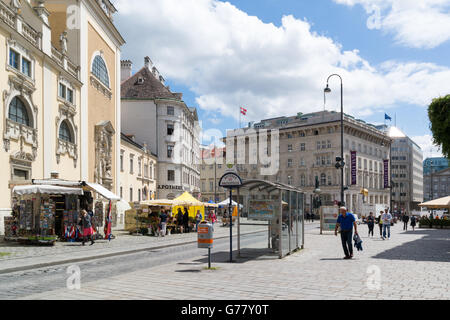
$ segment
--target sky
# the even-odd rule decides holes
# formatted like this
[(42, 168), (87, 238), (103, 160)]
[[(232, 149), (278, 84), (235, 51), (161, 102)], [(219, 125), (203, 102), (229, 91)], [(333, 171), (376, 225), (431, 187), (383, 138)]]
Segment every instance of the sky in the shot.
[[(427, 113), (428, 106), (434, 98), (449, 94), (450, 70), (450, 0), (234, 0), (228, 1), (206, 0), (112, 0), (118, 11), (114, 18), (117, 27), (127, 42), (122, 49), (122, 59), (133, 60), (133, 73), (142, 68), (145, 56), (149, 56), (173, 92), (181, 92), (186, 105), (197, 108), (203, 130), (219, 130), (225, 137), (227, 129), (239, 127), (239, 107), (245, 107), (249, 112), (240, 119), (243, 127), (249, 122), (281, 116), (287, 116), (323, 110), (340, 110), (340, 81), (336, 76), (330, 79), (331, 92), (324, 105), (323, 90), (329, 75), (336, 73), (342, 77), (344, 89), (344, 112), (374, 124), (383, 124), (385, 112), (393, 119), (386, 124), (395, 124), (421, 147), (425, 157), (442, 155), (438, 147), (433, 145)], [(206, 139), (202, 143), (207, 145), (211, 142)]]

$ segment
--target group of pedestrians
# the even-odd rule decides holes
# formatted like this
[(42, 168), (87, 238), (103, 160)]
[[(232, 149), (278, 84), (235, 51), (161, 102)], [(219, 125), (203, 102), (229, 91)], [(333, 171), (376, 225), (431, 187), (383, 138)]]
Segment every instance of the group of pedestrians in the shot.
[[(352, 242), (353, 228), (356, 236), (358, 236), (357, 225), (355, 216), (351, 213), (347, 212), (347, 208), (344, 206), (340, 206), (339, 213), (335, 229), (335, 234), (337, 237), (338, 229), (340, 229), (341, 239), (342, 244), (345, 255), (344, 259), (353, 259), (353, 249)], [(366, 220), (368, 227), (368, 237), (374, 236), (374, 229), (376, 222), (379, 226), (380, 237), (384, 240), (390, 239), (391, 235), (390, 228), (393, 223), (393, 217), (386, 207), (384, 212), (380, 210), (380, 215), (376, 218), (371, 211)], [(409, 222), (414, 231), (416, 224), (416, 217), (404, 214), (402, 217), (403, 224), (404, 222), (403, 230), (407, 230)]]

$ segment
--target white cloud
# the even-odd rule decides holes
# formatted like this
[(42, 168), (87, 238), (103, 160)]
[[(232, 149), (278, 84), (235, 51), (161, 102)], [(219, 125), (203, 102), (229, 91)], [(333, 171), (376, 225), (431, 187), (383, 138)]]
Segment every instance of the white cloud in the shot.
[[(328, 75), (338, 73), (344, 78), (344, 98), (345, 112), (358, 116), (370, 115), (379, 108), (385, 109), (400, 103), (426, 105), (435, 97), (448, 92), (450, 69), (429, 63), (389, 61), (379, 66), (372, 66), (360, 56), (358, 50), (344, 50), (341, 45), (329, 38), (313, 32), (309, 23), (290, 16), (284, 16), (280, 27), (262, 22), (256, 17), (250, 16), (229, 3), (212, 0), (154, 0), (150, 3), (143, 0), (117, 0), (115, 4), (119, 11), (116, 21), (127, 42), (122, 58), (132, 59), (139, 69), (143, 64), (143, 57), (149, 55), (166, 78), (188, 86), (197, 96), (199, 107), (218, 116), (232, 116), (238, 119), (240, 106), (245, 105), (249, 112), (244, 121), (258, 120), (276, 116), (315, 111), (323, 109), (323, 90)], [(333, 91), (327, 99), (327, 109), (336, 109), (340, 104), (338, 79), (331, 79), (330, 86)]]
[(411, 137), (411, 139), (421, 147), (423, 154), (424, 160), (425, 158), (434, 157), (443, 157), (440, 147), (433, 144), (432, 136), (430, 135), (422, 135), (424, 136), (419, 136)]
[(368, 29), (381, 29), (389, 33), (393, 33), (397, 42), (408, 47), (419, 48), (433, 48), (449, 40), (450, 40), (450, 0), (333, 0), (337, 3), (352, 6), (357, 4), (362, 5), (369, 16), (367, 22)]

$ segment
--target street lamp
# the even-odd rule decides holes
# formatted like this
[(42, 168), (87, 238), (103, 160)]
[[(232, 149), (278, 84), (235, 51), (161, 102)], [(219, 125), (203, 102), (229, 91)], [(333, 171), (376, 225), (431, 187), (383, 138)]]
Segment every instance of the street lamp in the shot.
[(324, 94), (329, 93), (332, 91), (329, 87), (329, 81), (331, 77), (336, 76), (340, 78), (341, 84), (341, 120), (340, 118), (341, 124), (341, 154), (340, 158), (336, 158), (337, 161), (336, 168), (341, 170), (341, 204), (344, 205), (344, 165), (345, 167), (344, 158), (344, 136), (343, 115), (343, 83), (342, 78), (340, 75), (336, 74), (331, 74), (327, 79), (327, 84), (325, 89), (324, 90)]

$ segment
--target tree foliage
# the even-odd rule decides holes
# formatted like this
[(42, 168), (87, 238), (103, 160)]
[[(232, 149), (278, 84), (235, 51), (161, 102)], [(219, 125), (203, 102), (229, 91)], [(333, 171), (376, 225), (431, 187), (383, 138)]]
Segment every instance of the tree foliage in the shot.
[(441, 146), (443, 155), (448, 158), (450, 155), (450, 94), (443, 97), (437, 98), (433, 100), (428, 109), (428, 113), (429, 119), (431, 123), (430, 128), (433, 135), (433, 140), (434, 144)]

